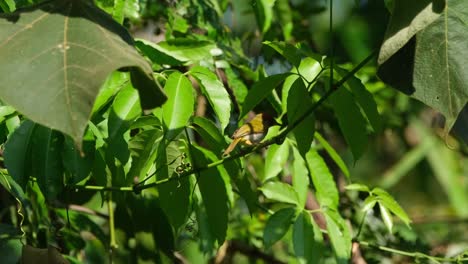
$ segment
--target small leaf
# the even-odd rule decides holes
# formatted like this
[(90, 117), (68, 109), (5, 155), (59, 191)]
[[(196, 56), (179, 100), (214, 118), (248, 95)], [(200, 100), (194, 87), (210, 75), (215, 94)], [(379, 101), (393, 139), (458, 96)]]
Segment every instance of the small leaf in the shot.
[(324, 139), (320, 133), (316, 131), (313, 136), (318, 140), (320, 144), (327, 152), (346, 177), (349, 179), (350, 177), (349, 171), (345, 163), (344, 162), (332, 146)]
[(366, 212), (370, 210), (374, 207), (378, 200), (379, 199), (375, 196), (371, 195), (364, 200), (362, 210), (364, 212)]
[(257, 22), (262, 33), (266, 33), (269, 29), (271, 25), (273, 17), (273, 8), (275, 1), (276, 0), (255, 0), (253, 3), (254, 11)]
[(325, 216), (327, 225), (327, 229), (331, 242), (336, 257), (337, 263), (342, 264), (349, 263), (350, 255), (351, 251), (352, 239), (349, 229), (345, 221), (339, 214), (334, 211), (330, 210), (325, 210)]
[(345, 89), (338, 89), (330, 98), (331, 102), (339, 124), (345, 139), (349, 146), (353, 155), (354, 161), (358, 160), (364, 152), (368, 140), (365, 120), (362, 115), (359, 108), (356, 104), (350, 92)]
[(363, 184), (353, 183), (355, 184), (352, 184), (345, 186), (345, 189), (348, 190), (352, 190), (364, 192), (370, 192), (370, 191), (369, 187)]
[(129, 177), (134, 181), (135, 179), (142, 180), (146, 177), (148, 173), (153, 166), (157, 156), (159, 145), (163, 138), (163, 134), (161, 130), (157, 129), (149, 129), (141, 132), (135, 136), (131, 138), (128, 144), (129, 149), (132, 157), (132, 161), (130, 170), (128, 173)]
[(298, 259), (299, 263), (319, 263), (321, 256), (321, 248), (319, 244), (315, 240), (314, 228), (311, 217), (310, 213), (304, 210), (297, 218), (294, 224), (293, 233), (293, 245), (295, 254)]
[(292, 184), (298, 195), (299, 201), (299, 207), (304, 207), (306, 203), (309, 187), (309, 176), (308, 169), (306, 163), (304, 159), (297, 149), (293, 147), (293, 163), (292, 180)]
[(399, 205), (389, 193), (384, 190), (380, 188), (374, 188), (371, 192), (379, 198), (379, 202), (398, 217), (407, 225), (411, 222), (410, 218), (408, 216), (401, 206)]
[(289, 156), (289, 144), (286, 140), (280, 145), (273, 144), (266, 150), (265, 164), (263, 182), (265, 182), (275, 177), (283, 170)]
[(259, 188), (268, 199), (280, 202), (288, 203), (292, 204), (299, 205), (299, 201), (297, 192), (293, 189), (293, 187), (285, 183), (275, 181), (274, 183), (270, 181), (265, 184), (260, 188)]
[(306, 155), (306, 159), (309, 170), (311, 175), (312, 181), (316, 190), (316, 196), (321, 206), (324, 206), (332, 208), (336, 210), (338, 206), (339, 194), (333, 176), (330, 172), (325, 162), (315, 149), (311, 149)]
[(163, 121), (167, 130), (166, 137), (170, 140), (179, 134), (182, 129), (186, 126), (193, 112), (194, 106), (194, 100), (192, 86), (189, 80), (179, 72), (173, 72), (166, 81), (165, 90), (168, 96), (168, 101), (164, 104), (162, 109), (163, 113)]
[(386, 226), (390, 233), (392, 233), (393, 222), (392, 218), (390, 214), (383, 204), (379, 202), (379, 206), (382, 218)]
[(206, 96), (210, 104), (213, 108), (216, 114), (220, 121), (221, 125), (221, 131), (223, 131), (229, 123), (230, 117), (231, 107), (231, 103), (229, 95), (226, 89), (222, 83), (218, 79), (216, 75), (209, 70), (203, 67), (199, 66), (195, 66), (190, 70), (190, 74), (194, 76), (198, 81), (202, 89), (203, 94)]
[(295, 215), (295, 208), (284, 208), (279, 210), (269, 217), (266, 223), (264, 231), (263, 238), (265, 248), (269, 248), (275, 243), (279, 240), (282, 239), (289, 229), (291, 225)]
[(281, 74), (269, 76), (256, 82), (253, 86), (249, 91), (245, 99), (242, 109), (242, 111), (239, 117), (241, 118), (243, 117), (272, 92), (275, 87), (279, 85), (285, 78), (292, 73), (284, 73)]

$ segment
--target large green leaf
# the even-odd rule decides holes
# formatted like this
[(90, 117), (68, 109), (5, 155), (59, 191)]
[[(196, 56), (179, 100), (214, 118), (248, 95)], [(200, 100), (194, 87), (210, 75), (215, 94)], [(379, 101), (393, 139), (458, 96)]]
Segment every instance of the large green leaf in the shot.
[(293, 221), (295, 214), (295, 208), (284, 208), (279, 210), (269, 217), (268, 221), (266, 223), (263, 236), (263, 240), (266, 248), (270, 248), (273, 244), (282, 238), (286, 234), (290, 227)]
[(468, 61), (466, 50), (468, 46), (468, 32), (467, 28), (468, 14), (468, 6), (466, 1), (462, 0), (451, 0), (447, 2), (447, 7), (441, 16), (416, 36), (416, 45), (414, 65), (414, 74), (413, 85), (416, 90), (413, 96), (417, 99), (434, 108), (441, 112), (446, 117), (446, 125), (449, 130), (455, 122), (458, 115), (468, 101), (468, 76), (466, 68)]
[[(210, 225), (209, 228), (213, 237), (216, 239), (220, 246), (225, 240), (227, 230), (230, 196), (232, 196), (232, 192), (229, 178), (224, 168), (220, 166), (208, 169), (199, 173), (198, 184), (205, 208), (206, 208), (207, 219)], [(216, 156), (212, 153), (200, 147), (191, 148), (194, 161), (193, 162), (195, 167), (204, 166), (216, 160)]]
[(166, 136), (169, 140), (178, 135), (187, 124), (189, 119), (192, 114), (194, 106), (194, 101), (192, 85), (188, 79), (179, 72), (173, 72), (166, 81), (165, 90), (167, 93), (169, 98), (167, 102), (163, 107), (163, 120), (167, 130)]
[(266, 152), (265, 162), (264, 175), (262, 180), (265, 182), (277, 176), (284, 168), (289, 156), (289, 152), (290, 144), (286, 139), (281, 145), (274, 144), (269, 147)]
[(0, 78), (3, 82), (0, 86), (0, 98), (36, 122), (70, 135), (79, 146), (87, 123), (87, 122), (100, 87), (111, 72), (124, 67), (130, 67), (132, 81), (139, 90), (143, 108), (150, 108), (161, 105), (167, 98), (154, 82), (150, 65), (134, 49), (132, 39), (126, 30), (113, 20), (110, 16), (87, 1), (55, 0), (39, 6), (9, 14), (0, 16)]
[(228, 93), (226, 89), (216, 75), (212, 72), (206, 68), (199, 66), (195, 66), (190, 70), (190, 74), (196, 78), (200, 84), (202, 92), (207, 98), (210, 104), (214, 110), (216, 114), (219, 119), (221, 126), (221, 131), (224, 131), (229, 122), (230, 118), (231, 106), (231, 101)]
[(342, 264), (349, 263), (350, 254), (351, 254), (352, 239), (349, 228), (345, 221), (336, 211), (330, 210), (325, 210), (325, 216), (327, 225), (327, 229), (335, 255), (338, 264)]
[(311, 149), (306, 155), (306, 159), (314, 186), (316, 190), (316, 195), (319, 202), (321, 206), (325, 206), (337, 209), (339, 200), (339, 196), (337, 187), (332, 174), (330, 172), (325, 162), (315, 149)]
[(260, 189), (262, 191), (266, 198), (276, 201), (281, 202), (288, 203), (296, 205), (299, 205), (299, 200), (297, 192), (295, 191), (293, 187), (285, 183), (276, 181), (274, 182), (270, 181), (263, 185)]
[(307, 166), (305, 161), (303, 157), (297, 148), (293, 148), (293, 165), (292, 184), (298, 195), (299, 205), (300, 207), (304, 207), (306, 203), (307, 199), (307, 195), (309, 190), (309, 174)]
[(405, 45), (412, 37), (439, 17), (444, 5), (445, 0), (421, 0), (415, 1), (395, 0), (390, 21), (385, 35), (385, 39), (381, 47), (378, 61), (380, 65), (386, 61)]
[(293, 235), (293, 243), (294, 251), (297, 257), (299, 263), (319, 263), (321, 256), (320, 244), (315, 241), (317, 234), (313, 234), (318, 231), (320, 236), (320, 230), (316, 230), (312, 222), (312, 217), (309, 212), (303, 211), (297, 218), (294, 224)]
[(345, 89), (338, 89), (330, 98), (334, 111), (337, 117), (339, 125), (341, 129), (345, 139), (349, 146), (353, 155), (354, 161), (356, 161), (363, 154), (368, 140), (366, 126), (366, 122), (359, 109), (351, 93)]

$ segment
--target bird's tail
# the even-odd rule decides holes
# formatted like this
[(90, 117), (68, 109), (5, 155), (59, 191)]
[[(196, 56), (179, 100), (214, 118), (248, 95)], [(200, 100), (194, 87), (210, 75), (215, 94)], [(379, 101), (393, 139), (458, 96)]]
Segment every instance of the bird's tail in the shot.
[(242, 138), (240, 137), (235, 139), (234, 139), (225, 151), (224, 150), (223, 156), (225, 156), (229, 154), (229, 153), (233, 151), (236, 146), (241, 140)]

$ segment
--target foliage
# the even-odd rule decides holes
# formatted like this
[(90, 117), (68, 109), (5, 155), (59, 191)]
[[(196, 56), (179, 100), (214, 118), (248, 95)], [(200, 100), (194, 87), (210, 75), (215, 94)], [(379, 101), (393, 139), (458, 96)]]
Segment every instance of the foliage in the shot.
[[(266, 263), (335, 263), (390, 261), (466, 261), (466, 230), (444, 242), (447, 250), (435, 251), (448, 227), (426, 228), (415, 217), (420, 181), (425, 182), (427, 197), (461, 221), (467, 216), (466, 145), (448, 133), (466, 102), (467, 75), (463, 70), (467, 33), (463, 28), (468, 6), (460, 0), (407, 2), (401, 1), (382, 1), (252, 1), (185, 0), (172, 2), (106, 0), (26, 1), (0, 0), (0, 79), (0, 139), (2, 143), (0, 178), (2, 198), (0, 205), (0, 258), (8, 263), (35, 261), (40, 263), (175, 262), (206, 263), (245, 263), (257, 260)], [(247, 122), (254, 112), (266, 112), (276, 120), (261, 143), (237, 149), (228, 156), (222, 155), (239, 123)], [(447, 121), (444, 130), (428, 128), (429, 109), (390, 88), (387, 83), (443, 113)], [(433, 205), (428, 201), (424, 211), (432, 213)], [(378, 65), (374, 63), (375, 49), (379, 47)], [(429, 184), (426, 175), (435, 175)], [(379, 26), (388, 23), (387, 32)], [(438, 189), (437, 195), (430, 194), (431, 189)], [(459, 122), (467, 122), (463, 114)]]

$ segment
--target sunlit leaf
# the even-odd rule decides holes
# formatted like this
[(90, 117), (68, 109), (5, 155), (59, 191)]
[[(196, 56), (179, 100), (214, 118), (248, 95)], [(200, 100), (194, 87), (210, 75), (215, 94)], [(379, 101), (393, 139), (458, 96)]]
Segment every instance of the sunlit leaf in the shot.
[(293, 148), (293, 161), (292, 180), (292, 184), (298, 195), (299, 201), (299, 206), (304, 207), (306, 203), (309, 189), (309, 172), (305, 161), (303, 157), (296, 148)]
[(315, 232), (310, 213), (304, 210), (297, 218), (293, 228), (293, 245), (295, 254), (298, 259), (299, 263), (318, 263), (321, 257), (320, 246), (315, 240)]
[(307, 163), (311, 176), (313, 184), (316, 190), (316, 196), (321, 206), (326, 206), (337, 210), (339, 197), (338, 194), (338, 190), (332, 174), (330, 172), (325, 162), (315, 149), (311, 149), (306, 155), (306, 159)]
[(325, 140), (320, 133), (316, 131), (313, 136), (318, 140), (320, 144), (327, 152), (346, 177), (349, 178), (350, 174), (348, 169), (346, 165), (342, 159), (331, 145)]
[(280, 145), (275, 145), (277, 144), (272, 145), (267, 149), (266, 153), (265, 162), (264, 175), (263, 180), (264, 182), (275, 177), (283, 170), (289, 156), (289, 151), (290, 145), (286, 140)]
[(271, 200), (298, 205), (299, 205), (299, 200), (297, 192), (295, 191), (293, 187), (287, 184), (282, 182), (274, 181), (275, 182), (270, 181), (265, 184), (260, 188), (259, 188), (266, 197), (267, 198)]
[(327, 229), (335, 255), (337, 263), (342, 264), (349, 263), (350, 255), (351, 251), (352, 239), (349, 229), (345, 221), (337, 212), (330, 210), (325, 210), (325, 216), (327, 224)]

